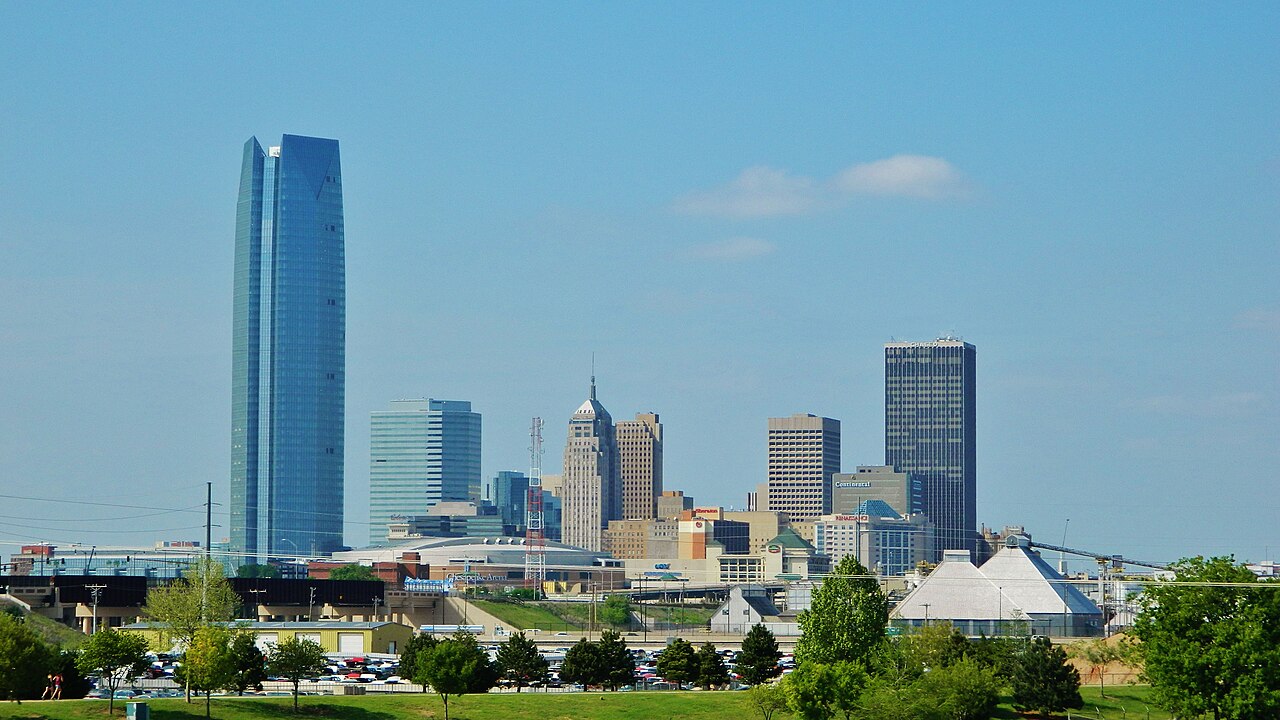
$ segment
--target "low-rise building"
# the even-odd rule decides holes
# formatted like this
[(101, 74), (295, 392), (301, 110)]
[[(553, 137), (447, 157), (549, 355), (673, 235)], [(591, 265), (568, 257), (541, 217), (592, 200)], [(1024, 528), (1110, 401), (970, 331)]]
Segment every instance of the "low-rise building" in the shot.
[[(371, 654), (399, 654), (415, 632), (413, 627), (393, 622), (353, 622), (331, 621), (307, 622), (240, 622), (219, 624), (227, 627), (234, 626), (254, 634), (257, 645), (264, 651), (287, 639), (311, 640), (322, 646), (326, 654), (353, 657), (365, 656)], [(148, 621), (121, 626), (120, 630), (140, 635), (145, 638), (152, 649), (160, 653), (172, 649), (161, 627)]]

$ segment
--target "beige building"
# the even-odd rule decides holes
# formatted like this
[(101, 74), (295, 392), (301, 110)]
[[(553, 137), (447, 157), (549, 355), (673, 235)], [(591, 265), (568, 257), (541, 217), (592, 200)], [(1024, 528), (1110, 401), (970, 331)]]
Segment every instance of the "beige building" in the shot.
[(903, 472), (896, 472), (892, 466), (857, 466), (854, 473), (838, 473), (833, 476), (832, 508), (830, 513), (841, 514), (854, 514), (862, 503), (871, 500), (882, 500), (900, 514), (913, 514), (923, 512), (923, 483), (918, 476)]
[(650, 519), (638, 520), (612, 520), (604, 534), (604, 550), (617, 559), (664, 558), (675, 557), (678, 549), (678, 521)]
[(805, 414), (795, 414), (787, 418), (769, 418), (768, 423), (768, 481), (759, 489), (759, 498), (764, 510), (786, 513), (792, 522), (810, 522), (830, 511), (832, 500), (832, 478), (840, 469), (840, 422), (834, 419)]
[(596, 551), (603, 550), (603, 531), (611, 520), (620, 519), (622, 498), (615, 430), (611, 416), (597, 400), (593, 375), (590, 386), (589, 397), (573, 415), (569, 423), (567, 440), (564, 453), (562, 499), (562, 541), (567, 544)]
[(724, 511), (722, 515), (723, 519), (744, 522), (749, 526), (749, 540), (750, 552), (755, 553), (763, 552), (770, 541), (781, 533), (788, 523), (788, 516), (784, 513), (779, 513), (768, 511)]
[[(415, 632), (413, 627), (391, 622), (355, 622), (333, 621), (307, 622), (249, 622), (239, 621), (235, 623), (218, 623), (225, 626), (236, 626), (254, 634), (257, 645), (264, 651), (287, 639), (306, 639), (320, 644), (326, 653), (360, 657), (369, 653), (398, 655)], [(172, 648), (172, 642), (158, 625), (143, 622), (122, 626), (119, 630), (137, 634), (145, 638), (152, 649), (161, 653)]]
[(621, 519), (646, 519), (656, 517), (656, 501), (662, 494), (663, 477), (662, 426), (657, 413), (637, 413), (634, 420), (621, 421), (616, 424), (616, 435), (622, 491)]
[(692, 497), (685, 495), (683, 491), (673, 490), (664, 490), (657, 499), (657, 517), (661, 519), (675, 519), (680, 517), (684, 511), (692, 510), (694, 506)]
[(719, 543), (706, 543), (701, 557), (628, 559), (624, 561), (626, 575), (633, 580), (655, 578), (676, 579), (693, 583), (722, 584), (757, 583), (782, 579), (801, 579), (828, 572), (830, 563), (825, 556), (817, 554), (814, 548), (789, 529), (785, 530), (767, 544), (763, 552), (746, 554), (726, 554)]

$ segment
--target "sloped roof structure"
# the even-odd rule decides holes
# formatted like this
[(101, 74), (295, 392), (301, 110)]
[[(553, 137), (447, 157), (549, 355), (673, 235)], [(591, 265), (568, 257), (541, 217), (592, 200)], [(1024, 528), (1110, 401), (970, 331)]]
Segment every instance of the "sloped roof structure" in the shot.
[(907, 620), (927, 620), (932, 619), (993, 621), (1025, 620), (1066, 614), (1102, 616), (1095, 604), (1068, 583), (1050, 566), (1027, 548), (1005, 546), (980, 568), (971, 564), (967, 551), (946, 551), (941, 564), (891, 612), (891, 618)]

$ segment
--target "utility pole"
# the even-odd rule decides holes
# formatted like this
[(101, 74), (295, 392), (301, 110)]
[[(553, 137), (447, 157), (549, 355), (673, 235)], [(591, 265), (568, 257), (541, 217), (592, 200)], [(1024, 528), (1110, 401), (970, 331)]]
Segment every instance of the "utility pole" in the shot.
[(211, 531), (212, 525), (211, 521), (212, 493), (212, 481), (206, 483), (207, 487), (206, 499), (205, 508), (206, 506), (205, 541), (205, 555), (206, 559), (211, 558)]
[(314, 608), (316, 592), (316, 587), (309, 587), (310, 594), (309, 601), (308, 622), (314, 622)]
[(266, 589), (251, 589), (246, 592), (250, 593), (254, 600), (253, 605), (253, 613), (255, 621), (260, 614), (259, 609), (261, 605), (261, 594), (265, 593)]
[(107, 587), (105, 584), (87, 585), (92, 594), (92, 606), (93, 610), (92, 629), (91, 634), (96, 634), (97, 628), (97, 610), (101, 591)]
[(373, 622), (377, 622), (378, 612), (378, 607), (380, 603), (380, 598), (374, 597), (372, 600), (373, 611), (372, 620)]

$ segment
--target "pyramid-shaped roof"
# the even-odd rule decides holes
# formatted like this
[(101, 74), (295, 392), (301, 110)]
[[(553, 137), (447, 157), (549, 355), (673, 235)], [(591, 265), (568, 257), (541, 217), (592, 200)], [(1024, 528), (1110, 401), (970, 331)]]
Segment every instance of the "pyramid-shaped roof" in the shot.
[(791, 527), (784, 527), (778, 535), (766, 544), (777, 544), (788, 549), (814, 550), (813, 546), (796, 533)]
[(1015, 546), (1004, 546), (980, 568), (980, 572), (993, 583), (1001, 587), (1006, 595), (1028, 614), (1061, 614), (1065, 611), (1076, 614), (1100, 614), (1098, 607), (1075, 587), (1064, 581), (1063, 577), (1031, 549), (1019, 544)]
[(941, 619), (964, 620), (1025, 620), (1029, 618), (1008, 597), (1001, 595), (1001, 588), (990, 581), (970, 562), (967, 551), (945, 552), (943, 561), (923, 580), (921, 584), (897, 605), (892, 614), (894, 618), (913, 620)]

